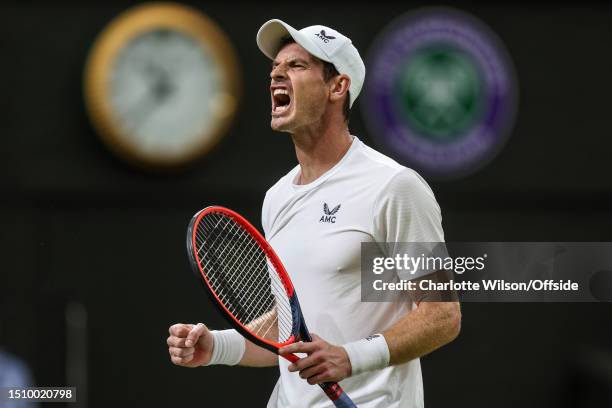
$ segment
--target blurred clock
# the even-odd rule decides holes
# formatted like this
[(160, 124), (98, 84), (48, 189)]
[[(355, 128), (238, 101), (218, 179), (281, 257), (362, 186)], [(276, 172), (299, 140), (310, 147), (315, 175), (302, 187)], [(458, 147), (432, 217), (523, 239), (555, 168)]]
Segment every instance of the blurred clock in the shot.
[(84, 76), (84, 92), (86, 107), (94, 127), (106, 145), (122, 158), (145, 168), (167, 168), (181, 166), (201, 156), (214, 146), (227, 130), (236, 111), (240, 81), (235, 54), (226, 36), (210, 19), (192, 8), (172, 3), (150, 3), (128, 10), (111, 22), (95, 41), (86, 64)]

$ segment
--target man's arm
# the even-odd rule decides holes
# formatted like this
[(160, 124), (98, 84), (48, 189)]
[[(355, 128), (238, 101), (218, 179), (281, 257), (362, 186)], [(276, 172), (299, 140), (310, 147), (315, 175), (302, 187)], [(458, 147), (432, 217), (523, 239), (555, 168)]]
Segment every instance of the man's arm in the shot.
[[(255, 344), (245, 339), (246, 345), (243, 357), (238, 365), (254, 367), (265, 367), (278, 365), (278, 356), (274, 353)], [(278, 317), (276, 307), (258, 318), (247, 325), (251, 331), (265, 338), (276, 342), (278, 338)]]
[[(190, 324), (176, 324), (170, 327), (169, 332), (170, 336), (167, 339), (171, 361), (176, 365), (191, 368), (209, 364), (213, 355), (215, 342), (213, 333), (204, 324), (200, 323), (196, 325)], [(271, 352), (258, 346), (243, 338), (238, 333), (236, 336), (228, 331), (229, 342), (234, 341), (244, 341), (244, 353), (237, 363), (244, 366), (261, 367), (273, 366), (278, 365), (278, 356)]]
[(257, 367), (269, 367), (278, 365), (278, 355), (268, 350), (258, 346), (251, 342), (245, 339), (246, 344), (244, 356), (238, 364), (242, 366)]
[(391, 365), (401, 364), (427, 354), (454, 340), (459, 334), (461, 322), (461, 315), (459, 302), (433, 302), (423, 301), (418, 304), (414, 310), (407, 314), (387, 330), (383, 334), (388, 345)]
[[(386, 243), (389, 256), (402, 252), (402, 243), (411, 243), (429, 248), (430, 244), (444, 242), (441, 211), (430, 188), (422, 178), (412, 171), (403, 171), (394, 176), (379, 197), (379, 206), (375, 214), (375, 229), (379, 234), (377, 239)], [(389, 349), (390, 364), (400, 364), (424, 355), (448, 343), (459, 335), (461, 320), (461, 312), (456, 293), (445, 291), (425, 291), (419, 289), (409, 292), (416, 307), (387, 329), (383, 333)], [(446, 282), (450, 279), (447, 271), (438, 271), (415, 280), (418, 289), (418, 281), (425, 279)]]
[[(389, 349), (390, 365), (401, 364), (424, 355), (450, 342), (458, 336), (460, 329), (461, 315), (459, 302), (442, 302), (420, 301), (414, 310), (407, 314), (383, 333)], [(289, 366), (289, 371), (299, 371), (302, 378), (307, 379), (308, 383), (313, 384), (332, 381), (337, 382), (353, 374), (350, 358), (344, 347), (331, 344), (313, 334), (313, 343), (296, 343), (282, 348), (279, 353), (307, 353), (308, 356)], [(421, 295), (426, 297), (427, 293)]]

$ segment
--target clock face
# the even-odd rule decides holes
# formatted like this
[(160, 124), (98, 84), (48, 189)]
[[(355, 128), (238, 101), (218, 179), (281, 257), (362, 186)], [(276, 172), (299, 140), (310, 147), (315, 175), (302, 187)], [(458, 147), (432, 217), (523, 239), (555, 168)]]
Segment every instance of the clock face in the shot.
[[(138, 12), (148, 11), (147, 19), (133, 17), (139, 14), (132, 11), (132, 24), (126, 26), (126, 16), (113, 28), (106, 45), (98, 43), (92, 52), (86, 73), (86, 100), (93, 123), (107, 145), (122, 157), (146, 166), (153, 167), (180, 165), (194, 159), (214, 145), (227, 126), (234, 113), (237, 99), (236, 84), (239, 80), (236, 73), (236, 64), (221, 33), (206, 20), (198, 18), (194, 11), (183, 6), (158, 4), (139, 8)], [(168, 7), (179, 13), (171, 19), (166, 11)], [(123, 23), (124, 31), (117, 41), (117, 25), (120, 29)], [(155, 10), (158, 22), (149, 14)], [(184, 18), (187, 12), (190, 18)]]
[(223, 108), (224, 91), (220, 87), (220, 81), (218, 68), (209, 52), (189, 37), (179, 32), (163, 29), (142, 34), (129, 43), (119, 54), (110, 83), (110, 103), (119, 122), (131, 139), (135, 148), (147, 155), (171, 155), (179, 157), (187, 153), (201, 142), (200, 138), (219, 116)]

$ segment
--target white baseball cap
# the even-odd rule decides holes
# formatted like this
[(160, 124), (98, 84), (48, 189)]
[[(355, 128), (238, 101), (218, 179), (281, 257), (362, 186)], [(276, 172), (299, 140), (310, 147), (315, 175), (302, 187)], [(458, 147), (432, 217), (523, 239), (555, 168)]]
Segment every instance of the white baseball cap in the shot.
[(286, 37), (290, 36), (301, 46), (312, 55), (322, 60), (333, 64), (340, 74), (345, 74), (350, 77), (351, 83), (349, 89), (351, 107), (360, 92), (365, 78), (365, 66), (357, 50), (350, 39), (332, 28), (320, 25), (306, 27), (298, 31), (288, 24), (278, 19), (272, 19), (263, 24), (257, 34), (257, 44), (261, 51), (270, 59), (274, 59), (280, 48), (282, 42)]

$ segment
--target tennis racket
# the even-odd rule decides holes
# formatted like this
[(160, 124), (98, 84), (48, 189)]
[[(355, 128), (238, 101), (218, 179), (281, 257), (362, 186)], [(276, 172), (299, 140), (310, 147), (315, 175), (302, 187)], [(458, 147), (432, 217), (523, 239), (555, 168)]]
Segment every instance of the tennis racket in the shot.
[[(187, 234), (187, 251), (192, 269), (202, 283), (211, 299), (225, 319), (248, 340), (277, 354), (280, 348), (295, 342), (312, 340), (303, 317), (294, 287), (282, 263), (265, 238), (245, 219), (234, 211), (218, 206), (210, 206), (196, 213), (190, 221)], [(318, 384), (336, 407), (356, 407), (338, 383), (329, 383)], [(282, 356), (293, 363), (299, 360), (298, 356), (291, 354)]]

